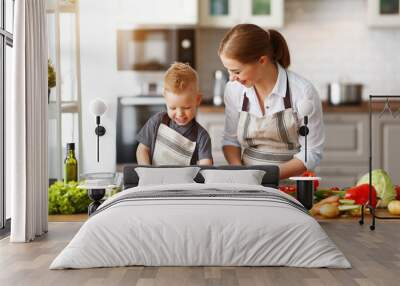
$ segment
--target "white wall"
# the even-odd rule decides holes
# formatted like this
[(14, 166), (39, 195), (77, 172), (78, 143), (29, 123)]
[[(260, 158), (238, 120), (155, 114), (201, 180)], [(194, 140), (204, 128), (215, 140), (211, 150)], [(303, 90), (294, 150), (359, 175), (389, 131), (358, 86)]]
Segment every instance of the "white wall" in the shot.
[[(83, 144), (81, 160), (83, 160), (83, 168), (82, 172), (100, 172), (115, 171), (116, 163), (116, 119), (117, 97), (123, 95), (136, 95), (140, 93), (142, 83), (151, 80), (162, 80), (162, 73), (147, 75), (139, 75), (134, 72), (117, 72), (117, 66), (116, 49), (117, 43), (116, 39), (117, 21), (116, 5), (115, 1), (107, 0), (82, 0), (80, 3), (80, 31), (81, 75), (82, 109), (82, 140)], [(89, 103), (95, 98), (99, 98), (106, 102), (108, 109), (105, 114), (101, 117), (101, 123), (106, 129), (106, 134), (100, 138), (100, 162), (97, 164), (96, 141), (96, 136), (94, 132), (96, 126), (95, 119), (89, 112)]]
[(291, 69), (303, 75), (312, 81), (320, 92), (320, 96), (324, 99), (327, 97), (326, 90), (326, 83), (342, 78), (365, 84), (363, 96), (366, 100), (369, 94), (376, 93), (400, 94), (400, 27), (396, 29), (372, 29), (367, 26), (367, 0), (290, 0), (286, 2), (285, 16), (286, 20), (285, 27), (281, 30), (287, 39), (291, 53), (292, 59)]
[[(84, 0), (80, 2), (80, 44), (81, 64), (82, 124), (83, 136), (82, 140), (83, 146), (82, 150), (83, 172), (102, 171), (113, 171), (115, 163), (115, 130), (114, 126), (116, 117), (115, 112), (116, 106), (114, 102), (115, 94), (113, 87), (117, 85), (115, 69), (116, 64), (115, 49), (116, 51), (115, 42), (116, 35), (113, 17), (114, 1), (100, 0)], [(97, 163), (96, 152), (95, 118), (91, 115), (88, 108), (90, 101), (97, 97), (103, 99), (108, 106), (108, 110), (101, 118), (102, 124), (106, 129), (106, 134), (101, 138), (100, 143), (101, 152), (100, 163)]]

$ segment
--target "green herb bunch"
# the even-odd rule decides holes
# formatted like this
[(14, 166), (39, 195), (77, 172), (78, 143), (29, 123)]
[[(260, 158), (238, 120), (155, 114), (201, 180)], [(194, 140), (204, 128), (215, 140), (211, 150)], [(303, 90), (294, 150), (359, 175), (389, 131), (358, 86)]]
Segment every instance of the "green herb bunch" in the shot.
[(82, 213), (87, 212), (88, 205), (92, 202), (91, 201), (87, 194), (87, 190), (77, 188), (78, 184), (77, 182), (69, 182), (67, 185), (60, 181), (57, 181), (49, 187), (49, 214), (67, 214)]

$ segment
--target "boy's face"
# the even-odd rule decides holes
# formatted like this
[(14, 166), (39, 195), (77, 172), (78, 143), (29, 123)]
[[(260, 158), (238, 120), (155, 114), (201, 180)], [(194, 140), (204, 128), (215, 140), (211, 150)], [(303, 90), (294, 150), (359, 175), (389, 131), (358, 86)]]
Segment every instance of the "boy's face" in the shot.
[(169, 91), (165, 91), (164, 94), (166, 101), (168, 116), (178, 125), (183, 126), (187, 124), (195, 117), (197, 108), (201, 101), (201, 96), (198, 92), (191, 89), (189, 89), (177, 94)]

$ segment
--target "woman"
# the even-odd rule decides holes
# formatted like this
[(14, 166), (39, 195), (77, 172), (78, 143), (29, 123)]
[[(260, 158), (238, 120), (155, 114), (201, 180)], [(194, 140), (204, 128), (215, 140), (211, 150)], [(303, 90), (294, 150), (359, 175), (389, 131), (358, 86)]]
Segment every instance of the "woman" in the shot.
[[(317, 92), (311, 83), (295, 73), (287, 70), (290, 64), (290, 56), (286, 41), (278, 31), (272, 30), (264, 30), (256, 25), (248, 24), (240, 24), (231, 29), (221, 41), (218, 53), (223, 64), (230, 74), (230, 82), (226, 85), (224, 98), (225, 104), (225, 126), (223, 138), (223, 152), (228, 163), (232, 165), (277, 164), (280, 168), (280, 175), (281, 179), (301, 174), (308, 169), (314, 169), (319, 163), (322, 157), (324, 138), (324, 133), (321, 103)], [(305, 160), (305, 140), (303, 136), (299, 136), (298, 131), (305, 118), (299, 115), (298, 109), (306, 100), (311, 101), (313, 108), (311, 113), (308, 117), (308, 126), (310, 131), (307, 137), (307, 160)]]

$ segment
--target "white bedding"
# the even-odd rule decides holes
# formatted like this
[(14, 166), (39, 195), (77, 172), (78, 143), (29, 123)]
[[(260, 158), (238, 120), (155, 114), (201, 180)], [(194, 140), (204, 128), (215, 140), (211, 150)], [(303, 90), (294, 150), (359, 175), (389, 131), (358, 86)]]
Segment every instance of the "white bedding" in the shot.
[[(192, 266), (196, 265), (233, 266), (278, 266), (351, 268), (350, 264), (320, 226), (317, 221), (290, 202), (299, 204), (296, 200), (277, 190), (260, 186), (231, 184), (192, 184), (135, 187), (124, 191), (110, 198), (101, 205), (97, 213), (87, 220), (72, 240), (50, 265), (50, 269), (103, 267), (135, 265), (156, 266)], [(181, 189), (182, 194), (170, 197), (148, 198), (135, 196), (167, 192)], [(211, 193), (215, 196), (190, 196), (191, 191), (203, 194)], [(232, 193), (249, 190), (239, 197)], [(261, 197), (252, 196), (250, 191), (256, 191)], [(219, 192), (229, 195), (218, 197)], [(122, 200), (131, 196), (135, 198)]]

